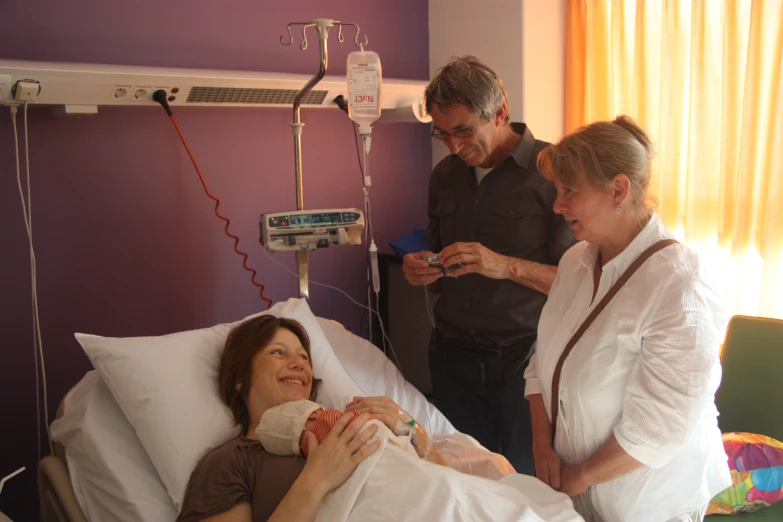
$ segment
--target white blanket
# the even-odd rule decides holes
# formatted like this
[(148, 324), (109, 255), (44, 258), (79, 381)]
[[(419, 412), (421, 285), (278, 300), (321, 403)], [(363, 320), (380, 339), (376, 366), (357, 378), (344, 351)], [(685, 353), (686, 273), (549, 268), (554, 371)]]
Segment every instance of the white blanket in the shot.
[(574, 511), (570, 497), (553, 490), (535, 478), (514, 474), (507, 475), (498, 481), (462, 473), (453, 469), (433, 464), (418, 458), (407, 437), (395, 437), (381, 422), (373, 421), (379, 425), (378, 432), (373, 438), (381, 441), (381, 445), (375, 453), (360, 464), (348, 480), (324, 499), (318, 511), (316, 522), (431, 521), (556, 522), (576, 522), (584, 520)]

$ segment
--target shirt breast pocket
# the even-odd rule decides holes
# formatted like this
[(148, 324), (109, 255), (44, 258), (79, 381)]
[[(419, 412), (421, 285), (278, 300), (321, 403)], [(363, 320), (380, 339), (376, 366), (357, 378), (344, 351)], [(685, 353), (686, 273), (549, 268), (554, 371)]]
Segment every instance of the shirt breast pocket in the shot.
[(447, 246), (459, 240), (458, 236), (459, 230), (459, 225), (457, 217), (458, 200), (455, 192), (451, 190), (444, 190), (439, 193), (438, 198), (438, 204), (436, 208), (436, 213), (439, 219), (440, 235), (442, 245)]
[(506, 201), (495, 203), (491, 223), (488, 223), (489, 229), (486, 235), (489, 239), (487, 247), (500, 253), (513, 253), (518, 256), (523, 256), (543, 244), (547, 242), (547, 225), (546, 216), (536, 213), (529, 203), (519, 199), (519, 201)]

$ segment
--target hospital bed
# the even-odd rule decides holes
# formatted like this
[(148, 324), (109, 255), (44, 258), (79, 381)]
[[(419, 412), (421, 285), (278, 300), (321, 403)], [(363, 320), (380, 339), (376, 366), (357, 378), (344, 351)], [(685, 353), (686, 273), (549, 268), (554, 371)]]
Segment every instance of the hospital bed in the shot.
[[(139, 437), (143, 432), (134, 429), (99, 372), (91, 371), (70, 390), (59, 406), (52, 428), (54, 455), (45, 457), (39, 465), (38, 478), (42, 522), (81, 522), (154, 520), (158, 522), (175, 521), (178, 510), (161, 477)], [(456, 431), (446, 418), (417, 390), (405, 380), (388, 358), (374, 345), (344, 329), (339, 323), (313, 316), (346, 373), (365, 396), (389, 396), (415, 418), (433, 435), (433, 440), (452, 466), (463, 472), (498, 479), (514, 471), (506, 459), (483, 448), (473, 439)], [(91, 358), (97, 367), (94, 353)]]

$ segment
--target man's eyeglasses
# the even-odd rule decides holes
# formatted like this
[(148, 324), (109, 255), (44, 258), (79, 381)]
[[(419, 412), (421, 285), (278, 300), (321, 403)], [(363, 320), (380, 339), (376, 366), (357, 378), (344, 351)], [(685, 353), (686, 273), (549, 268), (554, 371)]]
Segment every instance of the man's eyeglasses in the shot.
[(480, 117), (473, 125), (449, 132), (444, 131), (434, 128), (431, 133), (431, 137), (443, 141), (447, 140), (450, 137), (461, 139), (467, 138), (473, 135), (477, 127), (481, 121)]

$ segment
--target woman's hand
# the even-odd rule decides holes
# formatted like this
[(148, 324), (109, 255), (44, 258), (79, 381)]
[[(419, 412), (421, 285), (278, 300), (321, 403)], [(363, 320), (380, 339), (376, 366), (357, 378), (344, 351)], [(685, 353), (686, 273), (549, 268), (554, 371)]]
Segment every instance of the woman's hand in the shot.
[(364, 414), (353, 420), (353, 416), (343, 415), (320, 444), (314, 434), (308, 431), (304, 433), (308, 439), (309, 455), (301, 476), (312, 488), (323, 496), (344, 483), (359, 464), (378, 449), (380, 442), (376, 440), (365, 446), (366, 442), (375, 434), (378, 428), (375, 424), (360, 433), (359, 431), (369, 419), (369, 415)]
[[(382, 396), (380, 397), (354, 397), (353, 401), (347, 405), (346, 412), (355, 411), (372, 414), (394, 432), (398, 419), (411, 420), (410, 416), (405, 412), (390, 398)], [(445, 466), (450, 467), (444, 457), (435, 449), (429, 436), (422, 426), (416, 422), (410, 434), (415, 450), (419, 457), (431, 462)]]
[(374, 415), (379, 420), (385, 424), (392, 431), (394, 431), (397, 421), (403, 414), (407, 415), (390, 397), (381, 396), (379, 397), (354, 397), (353, 401), (346, 406), (346, 412), (357, 411)]
[(536, 473), (536, 477), (554, 489), (559, 490), (561, 486), (561, 460), (558, 454), (554, 450), (551, 445), (541, 445), (538, 447), (534, 446), (533, 452), (535, 463)]
[(562, 468), (561, 477), (561, 484), (560, 491), (572, 497), (582, 494), (589, 488), (589, 484), (586, 480), (581, 466), (566, 466)]

